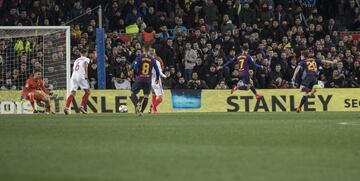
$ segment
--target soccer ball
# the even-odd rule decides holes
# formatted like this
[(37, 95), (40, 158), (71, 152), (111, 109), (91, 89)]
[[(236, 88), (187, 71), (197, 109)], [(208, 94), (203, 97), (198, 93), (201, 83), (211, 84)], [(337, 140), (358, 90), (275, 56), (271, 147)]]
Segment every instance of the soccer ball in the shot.
[(128, 112), (128, 107), (125, 105), (120, 105), (119, 108), (119, 112), (124, 113)]

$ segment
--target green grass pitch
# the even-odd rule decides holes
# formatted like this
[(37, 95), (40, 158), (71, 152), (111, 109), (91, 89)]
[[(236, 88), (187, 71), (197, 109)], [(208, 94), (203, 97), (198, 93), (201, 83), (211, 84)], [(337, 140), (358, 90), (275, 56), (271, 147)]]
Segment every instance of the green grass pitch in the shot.
[(351, 181), (360, 180), (360, 112), (328, 113), (303, 112), (299, 114), (293, 113), (179, 113), (137, 117), (133, 114), (105, 114), (71, 115), (67, 117), (63, 115), (0, 115), (0, 180), (7, 181), (17, 180), (36, 181), (49, 180), (53, 181), (74, 180), (103, 181), (101, 180), (132, 181), (225, 181), (231, 180), (256, 181), (290, 181), (294, 180), (305, 181)]

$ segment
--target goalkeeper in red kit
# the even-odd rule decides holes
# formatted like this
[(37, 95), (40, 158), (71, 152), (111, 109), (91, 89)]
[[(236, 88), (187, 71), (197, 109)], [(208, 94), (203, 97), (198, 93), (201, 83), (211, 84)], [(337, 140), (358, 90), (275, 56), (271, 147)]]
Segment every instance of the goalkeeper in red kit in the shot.
[(48, 90), (45, 87), (42, 79), (41, 78), (41, 73), (40, 71), (36, 71), (26, 80), (26, 84), (22, 91), (22, 97), (29, 101), (30, 101), (34, 113), (39, 113), (39, 111), (35, 109), (34, 103), (35, 101), (40, 102), (44, 102), (45, 104), (47, 114), (51, 112), (49, 99), (41, 94), (36, 90), (40, 89), (46, 94), (50, 96), (52, 96), (52, 93)]

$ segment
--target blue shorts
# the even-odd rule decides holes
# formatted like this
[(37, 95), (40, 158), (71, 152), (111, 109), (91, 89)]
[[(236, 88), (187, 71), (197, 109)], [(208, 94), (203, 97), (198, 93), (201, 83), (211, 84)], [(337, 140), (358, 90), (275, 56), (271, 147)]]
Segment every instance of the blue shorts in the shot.
[(135, 81), (135, 82), (132, 86), (131, 91), (136, 94), (141, 90), (143, 90), (143, 94), (145, 95), (149, 95), (150, 93), (151, 87), (151, 83), (145, 82)]
[(312, 88), (316, 83), (317, 85), (318, 79), (316, 76), (312, 75), (306, 75), (308, 76), (304, 76), (306, 77), (302, 80), (301, 85), (306, 87), (312, 89)]
[(246, 86), (246, 87), (251, 84), (250, 79), (250, 77), (248, 76), (243, 76), (239, 77), (239, 82), (238, 80), (237, 87), (240, 88)]

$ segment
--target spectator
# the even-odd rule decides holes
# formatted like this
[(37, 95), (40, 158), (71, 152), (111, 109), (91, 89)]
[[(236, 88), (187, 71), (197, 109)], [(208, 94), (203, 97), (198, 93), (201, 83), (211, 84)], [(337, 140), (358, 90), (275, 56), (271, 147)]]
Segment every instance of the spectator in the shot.
[(187, 28), (183, 25), (183, 19), (180, 17), (175, 17), (175, 23), (176, 25), (173, 29), (173, 33), (172, 31), (173, 37), (173, 39), (176, 38), (177, 35), (182, 33), (187, 32)]
[(131, 85), (129, 80), (127, 79), (123, 73), (122, 72), (119, 78), (115, 78), (114, 81), (114, 85), (115, 89), (128, 90), (132, 89), (131, 88)]
[(210, 66), (208, 73), (205, 74), (205, 77), (206, 83), (209, 88), (210, 89), (214, 89), (218, 83), (219, 81), (222, 77), (219, 72), (216, 68), (216, 65), (214, 64)]
[(22, 10), (20, 16), (20, 18), (18, 20), (18, 25), (21, 24), (23, 26), (32, 26), (33, 24), (30, 18), (28, 17), (27, 12), (26, 10)]
[(360, 29), (360, 16), (359, 14), (353, 23), (350, 28), (351, 31), (359, 31)]
[(282, 65), (278, 64), (275, 67), (275, 71), (271, 72), (270, 77), (270, 88), (288, 88), (288, 84), (286, 80), (285, 81), (285, 77), (286, 76), (282, 75), (281, 66)]
[(352, 74), (352, 77), (351, 78), (353, 82), (357, 84), (358, 88), (360, 84), (360, 60), (357, 60), (354, 64), (354, 70)]
[(251, 9), (249, 3), (245, 2), (243, 5), (243, 9), (242, 7), (240, 12), (239, 19), (239, 24), (245, 23), (247, 24), (251, 24), (249, 25), (253, 24), (256, 20), (256, 13), (254, 9)]
[(205, 22), (209, 25), (213, 25), (213, 23), (217, 21), (217, 16), (218, 18), (219, 12), (218, 7), (214, 4), (213, 0), (208, 0), (206, 5), (204, 6), (202, 10), (203, 10), (204, 15), (205, 19)]
[[(135, 0), (128, 0), (128, 1), (124, 7), (123, 6), (122, 12), (123, 16), (125, 16), (131, 13), (131, 12), (135, 7), (136, 9)], [(117, 8), (118, 8), (118, 4), (116, 3)], [(114, 2), (116, 2), (115, 0)], [(114, 8), (114, 5), (113, 6)]]
[[(84, 11), (81, 5), (81, 4), (80, 0), (75, 0), (74, 4), (74, 8), (71, 10), (70, 15), (71, 19), (77, 18), (78, 17), (84, 13)], [(42, 14), (44, 15), (43, 19), (47, 18), (46, 17), (46, 15), (47, 13), (45, 8), (42, 8)], [(80, 25), (80, 19), (76, 20), (75, 19), (75, 23), (79, 23)]]
[[(212, 0), (202, 1), (174, 1), (168, 0), (158, 1), (152, 0), (142, 1), (129, 0), (125, 1), (110, 1), (101, 3), (105, 9), (103, 25), (106, 32), (106, 62), (107, 88), (114, 88), (113, 71), (117, 57), (121, 55), (125, 56), (129, 65), (140, 52), (144, 43), (151, 44), (158, 52), (169, 72), (172, 77), (164, 81), (167, 88), (175, 88), (183, 76), (189, 80), (192, 72), (198, 73), (198, 80), (204, 80), (211, 88), (218, 84), (218, 80), (223, 79), (230, 86), (236, 82), (239, 65), (229, 68), (222, 68), (223, 64), (234, 59), (237, 53), (244, 51), (253, 56), (253, 60), (267, 67), (250, 74), (256, 87), (263, 88), (270, 88), (270, 79), (276, 71), (276, 65), (280, 64), (282, 82), (289, 81), (302, 51), (306, 49), (312, 49), (318, 58), (325, 57), (330, 60), (338, 56), (340, 60), (335, 67), (325, 64), (320, 71), (320, 80), (329, 85), (333, 80), (334, 69), (344, 76), (344, 82), (343, 87), (351, 87), (358, 86), (358, 64), (357, 60), (360, 56), (358, 40), (339, 32), (347, 29), (356, 31), (359, 17), (358, 5), (352, 0), (348, 2), (339, 2), (338, 9), (331, 8), (319, 11), (316, 7), (306, 8), (294, 1), (235, 0), (217, 1)], [(96, 39), (95, 29), (97, 25), (97, 13), (91, 10), (97, 5), (96, 1), (84, 0), (75, 2), (61, 1), (14, 1), (14, 5), (1, 7), (2, 12), (0, 18), (0, 25), (62, 25), (68, 22), (71, 27), (71, 45), (73, 49), (71, 60), (79, 57), (78, 48), (95, 49)], [(58, 62), (64, 59), (64, 46), (51, 52), (42, 51), (43, 46), (53, 47), (57, 41), (60, 32), (49, 42), (43, 42), (41, 37), (11, 38), (12, 35), (6, 35), (0, 38), (0, 55), (2, 59), (0, 87), (5, 85), (6, 79), (12, 79), (12, 84), (22, 86), (24, 80), (34, 69), (44, 70), (47, 75), (49, 70), (54, 71), (54, 75), (58, 73), (58, 67), (49, 68), (43, 61), (50, 57)], [(189, 42), (192, 50), (196, 52), (195, 62), (189, 63), (185, 62), (186, 42)], [(93, 62), (89, 70), (89, 78), (92, 77), (92, 88), (97, 86), (97, 66)], [(132, 28), (139, 32), (129, 36), (124, 34), (127, 23), (133, 23)], [(217, 78), (216, 84), (211, 80), (209, 69), (214, 64)], [(317, 7), (330, 6), (318, 1)], [(131, 72), (128, 67), (127, 76), (131, 82)], [(118, 77), (126, 77), (125, 71)], [(48, 77), (49, 81), (55, 85), (55, 81)], [(70, 21), (77, 17), (76, 21)]]
[(234, 28), (234, 24), (233, 26), (231, 19), (230, 21), (229, 16), (230, 15), (227, 14), (223, 15), (223, 21), (221, 27), (221, 33), (224, 34), (228, 31), (230, 31), (231, 32)]
[(43, 80), (45, 88), (51, 91), (52, 90), (54, 90), (54, 85), (49, 83), (49, 79), (48, 78), (44, 78)]
[(184, 58), (183, 59), (184, 64), (185, 68), (185, 80), (190, 80), (194, 66), (195, 66), (197, 57), (198, 56), (196, 51), (193, 48), (192, 50), (191, 43), (189, 42), (187, 42), (185, 46)]
[(7, 26), (13, 26), (17, 25), (16, 23), (18, 20), (18, 16), (16, 12), (16, 8), (11, 8), (8, 15), (4, 18), (4, 25)]
[(164, 79), (162, 79), (163, 88), (166, 89), (173, 89), (175, 86), (176, 82), (173, 77), (170, 76), (170, 69), (166, 69), (165, 68), (164, 73), (166, 76), (166, 78)]
[(340, 88), (344, 87), (345, 83), (345, 77), (342, 73), (341, 74), (339, 70), (334, 70), (333, 73), (331, 80), (326, 83), (328, 84), (324, 85), (328, 88)]
[(11, 79), (6, 79), (5, 84), (6, 85), (1, 86), (1, 90), (15, 90), (18, 88), (14, 85), (13, 84)]
[(130, 25), (136, 23), (136, 22), (139, 17), (142, 18), (142, 17), (141, 13), (138, 12), (136, 8), (133, 8), (131, 13), (128, 13), (126, 16), (125, 21), (125, 25)]
[(158, 18), (155, 13), (155, 8), (152, 6), (151, 5), (148, 9), (148, 13), (147, 16), (144, 16), (144, 22), (145, 22), (147, 26), (152, 27), (153, 29), (157, 26)]
[(267, 22), (272, 20), (273, 16), (274, 16), (272, 10), (272, 6), (269, 6), (267, 2), (265, 0), (265, 3), (264, 1), (262, 5), (261, 3), (261, 7), (257, 21), (261, 23)]
[(205, 78), (202, 76), (204, 76), (207, 70), (206, 69), (205, 64), (204, 66), (203, 61), (199, 56), (196, 61), (196, 64), (193, 69), (193, 72), (195, 72), (199, 75), (200, 79)]
[(220, 80), (219, 84), (216, 85), (215, 89), (219, 89), (217, 90), (222, 89), (228, 89), (229, 87), (225, 84), (225, 80), (221, 79), (223, 80)]
[(192, 79), (188, 81), (188, 88), (191, 89), (206, 89), (208, 88), (204, 80), (200, 80), (198, 77), (198, 75), (195, 71), (193, 74), (192, 72)]
[(98, 75), (97, 69), (97, 65), (96, 63), (92, 63), (88, 71), (88, 77), (90, 82), (90, 86), (91, 88), (96, 89), (97, 87), (97, 73)]
[[(227, 87), (232, 87), (236, 86), (239, 81), (239, 73), (238, 69), (234, 69), (231, 74), (231, 78), (229, 82), (229, 86)], [(237, 66), (239, 65), (234, 65)]]
[(281, 70), (283, 75), (286, 75), (286, 71), (288, 67), (288, 60), (287, 56), (285, 52), (282, 52), (280, 57), (279, 59), (277, 58), (273, 58), (271, 62), (271, 70), (274, 71), (275, 71), (275, 67), (276, 65), (280, 65), (281, 66)]
[(187, 89), (188, 87), (184, 77), (180, 77), (178, 80), (176, 86), (175, 84), (175, 89)]
[[(55, 5), (53, 10), (51, 11), (50, 11), (52, 19), (53, 25), (58, 26), (62, 25), (61, 24), (62, 21), (63, 23), (64, 19), (64, 14), (62, 10), (60, 9), (59, 5)], [(34, 15), (34, 17), (35, 19), (33, 20), (37, 20), (37, 17), (36, 19)], [(35, 16), (35, 13), (34, 14)], [(33, 22), (34, 24), (34, 21)]]

